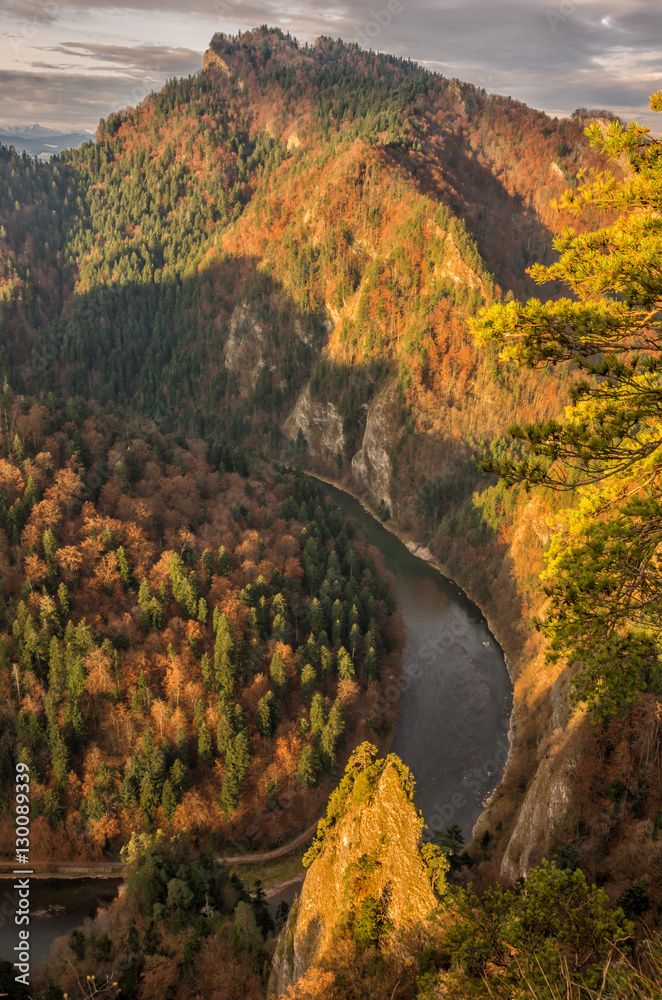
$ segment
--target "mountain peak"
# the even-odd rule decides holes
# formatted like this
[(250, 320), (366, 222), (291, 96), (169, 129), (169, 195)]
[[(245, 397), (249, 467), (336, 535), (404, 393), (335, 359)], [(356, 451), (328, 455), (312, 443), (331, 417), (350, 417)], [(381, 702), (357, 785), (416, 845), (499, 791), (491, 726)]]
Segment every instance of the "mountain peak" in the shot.
[(245, 70), (262, 71), (273, 61), (286, 65), (300, 64), (313, 61), (313, 56), (300, 47), (296, 39), (277, 28), (262, 26), (245, 32), (241, 32), (234, 36), (218, 33), (213, 36), (204, 57), (203, 70), (218, 69), (225, 73), (236, 72), (241, 74)]
[(37, 123), (26, 125), (22, 124), (0, 125), (0, 130), (6, 134), (17, 135), (29, 137), (40, 137), (58, 134), (66, 130), (56, 130), (52, 128), (42, 126)]

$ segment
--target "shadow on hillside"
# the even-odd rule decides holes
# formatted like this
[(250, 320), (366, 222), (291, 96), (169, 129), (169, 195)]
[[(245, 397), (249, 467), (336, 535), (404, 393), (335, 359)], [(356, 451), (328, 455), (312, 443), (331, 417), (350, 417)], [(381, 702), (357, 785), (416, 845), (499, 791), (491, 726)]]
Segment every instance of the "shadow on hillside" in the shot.
[(200, 437), (215, 436), (234, 446), (241, 444), (276, 452), (282, 444), (279, 426), (310, 377), (326, 339), (326, 317), (323, 312), (300, 309), (279, 283), (259, 269), (256, 259), (228, 257), (178, 281), (164, 270), (158, 283), (136, 281), (100, 286), (74, 298), (66, 313), (35, 334), (36, 346), (27, 364), (22, 365), (22, 391), (42, 396), (57, 387), (63, 394), (93, 397), (102, 404), (111, 402), (138, 410), (167, 430)]
[(449, 184), (458, 194), (449, 207), (463, 220), (487, 267), (503, 290), (512, 289), (517, 298), (525, 298), (534, 294), (545, 299), (553, 293), (539, 288), (524, 270), (535, 261), (551, 263), (553, 252), (552, 242), (554, 234), (520, 195), (510, 194), (502, 180), (476, 158), (475, 151), (457, 135), (444, 135), (443, 164), (436, 158), (427, 164), (413, 163), (407, 154), (385, 150), (385, 157), (399, 163), (409, 174), (421, 192), (445, 204), (449, 204)]
[[(95, 398), (98, 402), (133, 408), (153, 420), (165, 431), (222, 442), (232, 448), (250, 448), (290, 464), (300, 463), (333, 476), (361, 446), (368, 406), (392, 370), (388, 362), (370, 360), (349, 366), (330, 361), (321, 353), (328, 336), (325, 311), (302, 308), (277, 280), (260, 268), (256, 257), (232, 257), (212, 262), (181, 280), (168, 279), (166, 270), (158, 283), (131, 282), (99, 287), (75, 297), (66, 314), (39, 333), (42, 348), (34, 364), (26, 366), (22, 392), (44, 396), (57, 385), (64, 394)], [(474, 481), (444, 487), (424, 518), (420, 508), (421, 486), (451, 441), (412, 434), (403, 432), (399, 463), (405, 472), (395, 478), (401, 524), (420, 535), (417, 524), (426, 520), (433, 536), (444, 514), (477, 487)], [(482, 603), (489, 599), (485, 581), (493, 578), (506, 555), (508, 548), (475, 510), (468, 521), (451, 520), (447, 552), (439, 556)], [(308, 383), (313, 403), (334, 403), (343, 422), (345, 452), (311, 459), (301, 432), (293, 441), (286, 438), (281, 427)]]
[(74, 298), (66, 313), (37, 333), (29, 362), (20, 366), (23, 373), (21, 391), (41, 397), (57, 387), (64, 395), (95, 398), (100, 404), (112, 403), (137, 410), (167, 431), (222, 441), (232, 447), (249, 447), (289, 463), (308, 462), (303, 434), (291, 442), (283, 433), (283, 424), (308, 383), (315, 404), (334, 403), (343, 426), (344, 453), (321, 456), (324, 471), (337, 472), (340, 459), (348, 462), (361, 445), (369, 403), (393, 369), (389, 362), (371, 359), (346, 365), (321, 356), (328, 337), (326, 308), (306, 309), (252, 257), (227, 257), (181, 280), (168, 278), (165, 270), (159, 283), (132, 282), (100, 286)]

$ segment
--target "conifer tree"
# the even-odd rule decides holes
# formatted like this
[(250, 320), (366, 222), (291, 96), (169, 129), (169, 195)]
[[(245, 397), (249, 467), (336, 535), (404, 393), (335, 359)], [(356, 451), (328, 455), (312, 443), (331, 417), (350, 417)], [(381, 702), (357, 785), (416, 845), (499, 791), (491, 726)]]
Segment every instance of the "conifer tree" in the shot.
[(217, 726), (217, 747), (219, 754), (224, 754), (227, 750), (231, 739), (234, 734), (234, 728), (231, 710), (226, 701), (222, 700), (219, 704), (219, 718)]
[(212, 552), (208, 547), (203, 552), (200, 558), (201, 569), (203, 578), (208, 586), (211, 582), (214, 570), (214, 556)]
[(281, 697), (286, 692), (288, 681), (288, 677), (285, 663), (281, 654), (277, 651), (273, 656), (270, 663), (270, 675), (274, 684), (277, 694)]
[(211, 736), (205, 722), (203, 720), (198, 727), (198, 759), (210, 765), (213, 761), (213, 757)]
[(211, 689), (214, 676), (212, 662), (208, 654), (204, 653), (201, 658), (200, 665), (201, 673), (206, 692)]
[(140, 807), (147, 821), (151, 823), (153, 821), (159, 802), (153, 778), (147, 770), (142, 779), (140, 787)]
[(337, 665), (338, 675), (341, 680), (355, 680), (355, 673), (351, 655), (342, 647), (338, 650), (337, 659)]
[(320, 754), (326, 770), (332, 770), (336, 764), (336, 752), (337, 740), (334, 734), (332, 725), (329, 721), (322, 731), (320, 738)]
[(256, 714), (255, 718), (257, 730), (266, 738), (270, 738), (272, 736), (278, 720), (278, 710), (275, 698), (273, 692), (268, 691), (259, 701), (256, 707)]
[(310, 713), (311, 729), (316, 736), (320, 736), (327, 720), (324, 699), (321, 693), (317, 692), (313, 697)]
[(231, 658), (233, 647), (233, 640), (229, 620), (226, 614), (220, 614), (218, 618), (214, 655), (214, 672), (217, 688), (228, 697), (231, 696), (234, 685), (234, 671)]
[[(550, 639), (550, 657), (566, 656), (582, 665), (573, 681), (578, 698), (603, 711), (614, 712), (642, 689), (658, 684), (662, 667), (662, 636), (658, 627), (662, 611), (662, 504), (658, 495), (662, 464), (662, 387), (662, 270), (662, 142), (636, 123), (624, 127), (615, 120), (604, 137), (597, 123), (586, 130), (591, 142), (615, 159), (626, 154), (631, 168), (622, 181), (611, 170), (583, 180), (578, 189), (567, 192), (563, 204), (579, 213), (594, 208), (618, 213), (616, 221), (601, 229), (582, 232), (569, 228), (554, 241), (560, 258), (548, 267), (537, 265), (530, 270), (537, 282), (560, 281), (569, 287), (575, 297), (548, 302), (507, 303), (484, 310), (476, 327), (480, 338), (501, 343), (503, 355), (532, 368), (571, 362), (583, 375), (570, 389), (572, 405), (564, 418), (510, 429), (528, 448), (524, 459), (487, 463), (486, 470), (498, 473), (507, 484), (522, 483), (528, 489), (542, 485), (558, 491), (580, 490), (579, 503), (565, 514), (547, 555), (546, 590), (551, 602), (541, 626)], [(662, 112), (662, 92), (652, 96), (651, 108)]]
[(133, 580), (131, 571), (125, 549), (120, 545), (116, 551), (120, 575), (124, 589), (128, 589), (132, 586)]
[(64, 790), (66, 784), (69, 766), (69, 754), (66, 742), (60, 729), (55, 724), (49, 725), (48, 734), (48, 740), (53, 772), (58, 788)]
[(63, 620), (68, 618), (71, 608), (71, 600), (67, 586), (63, 582), (58, 585), (57, 592), (58, 599), (60, 606), (60, 613)]
[(317, 679), (317, 674), (314, 667), (307, 662), (302, 668), (301, 677), (301, 697), (304, 702), (308, 702), (312, 697)]
[(221, 545), (219, 549), (218, 558), (218, 575), (226, 577), (230, 575), (231, 569), (231, 564), (230, 557), (224, 545)]
[(248, 736), (246, 732), (240, 731), (232, 738), (225, 757), (225, 774), (222, 785), (221, 796), (221, 806), (226, 811), (232, 811), (237, 807), (242, 783), (250, 766), (250, 758)]
[(321, 605), (318, 599), (314, 598), (311, 603), (310, 612), (310, 624), (311, 634), (316, 637), (319, 637), (319, 633), (323, 631), (325, 626), (324, 615)]
[(317, 781), (318, 771), (318, 762), (314, 747), (308, 744), (303, 750), (299, 759), (297, 770), (297, 776), (300, 783), (306, 787), (311, 787), (315, 785)]
[(172, 820), (177, 804), (176, 796), (170, 779), (168, 779), (164, 782), (161, 799), (161, 802), (164, 814), (168, 820)]
[(328, 642), (321, 646), (320, 655), (322, 672), (324, 676), (329, 676), (333, 673), (334, 665), (334, 657), (333, 653), (329, 647), (328, 648)]
[(281, 614), (277, 614), (274, 619), (272, 625), (272, 637), (277, 640), (282, 640), (286, 637), (287, 625), (285, 618)]

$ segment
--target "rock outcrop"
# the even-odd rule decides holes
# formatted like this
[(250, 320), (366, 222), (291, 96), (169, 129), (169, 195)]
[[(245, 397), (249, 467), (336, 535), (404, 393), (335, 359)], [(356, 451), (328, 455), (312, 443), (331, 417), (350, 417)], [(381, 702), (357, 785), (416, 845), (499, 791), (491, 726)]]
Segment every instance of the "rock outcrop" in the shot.
[(210, 69), (215, 69), (220, 70), (225, 76), (230, 76), (230, 69), (227, 63), (214, 51), (212, 47), (210, 47), (204, 52), (203, 63), (203, 71), (207, 71)]
[(338, 453), (342, 453), (344, 446), (343, 420), (337, 408), (332, 402), (319, 402), (312, 400), (308, 386), (297, 401), (293, 410), (283, 423), (282, 429), (285, 436), (292, 440), (296, 440), (300, 429), (307, 443), (310, 456), (334, 459)]
[[(571, 719), (564, 729), (558, 728), (547, 741), (541, 744), (541, 759), (533, 779), (528, 788), (501, 864), (501, 875), (510, 879), (526, 877), (530, 869), (540, 863), (541, 859), (558, 845), (563, 839), (563, 831), (568, 812), (572, 808), (574, 796), (574, 773), (578, 763), (576, 746), (573, 750), (573, 736), (575, 728), (581, 724), (581, 714)], [(557, 701), (565, 705), (567, 698), (558, 694), (558, 685), (554, 685)], [(560, 713), (565, 717), (566, 708)]]
[(358, 487), (366, 491), (378, 507), (383, 503), (388, 507), (390, 513), (393, 514), (393, 503), (391, 495), (391, 454), (400, 432), (396, 419), (399, 409), (396, 398), (397, 386), (395, 382), (391, 382), (377, 394), (369, 407), (361, 449), (352, 457), (352, 472), (353, 478)]
[(278, 997), (293, 983), (324, 958), (341, 927), (351, 928), (367, 897), (377, 903), (389, 932), (380, 946), (403, 957), (416, 954), (425, 936), (425, 922), (437, 905), (430, 872), (419, 848), (423, 822), (412, 801), (413, 781), (408, 770), (394, 755), (351, 773), (352, 764), (365, 748), (364, 744), (354, 754), (340, 788), (331, 798), (327, 819), (320, 822), (317, 842), (312, 848), (318, 852), (309, 869), (300, 896), (293, 906), (288, 921), (277, 942), (269, 986), (269, 996)]
[(230, 320), (228, 339), (224, 348), (224, 362), (227, 369), (242, 376), (242, 381), (254, 388), (261, 369), (264, 367), (263, 348), (265, 337), (264, 327), (250, 307), (244, 303), (237, 303)]

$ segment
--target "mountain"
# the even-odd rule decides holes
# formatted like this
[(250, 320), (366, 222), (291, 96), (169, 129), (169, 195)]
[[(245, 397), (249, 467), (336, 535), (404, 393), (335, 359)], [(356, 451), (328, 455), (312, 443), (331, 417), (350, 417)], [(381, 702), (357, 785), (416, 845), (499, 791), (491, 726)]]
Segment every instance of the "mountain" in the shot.
[(578, 865), (616, 901), (646, 874), (659, 893), (659, 715), (654, 691), (643, 696), (630, 713), (596, 721), (570, 704), (571, 665), (546, 663), (543, 637), (532, 628), (546, 601), (538, 577), (560, 500), (537, 490), (513, 489), (481, 473), (479, 464), (520, 456), (507, 426), (555, 417), (563, 410), (578, 376), (567, 364), (540, 371), (500, 363), (493, 344), (478, 345), (468, 325), (482, 305), (532, 294), (554, 300), (564, 289), (556, 283), (537, 289), (525, 268), (535, 260), (554, 260), (553, 238), (569, 223), (593, 229), (604, 219), (598, 207), (582, 222), (552, 204), (583, 170), (605, 169), (605, 158), (588, 144), (581, 116), (560, 120), (405, 61), (325, 38), (305, 47), (276, 29), (261, 28), (234, 38), (214, 35), (201, 72), (101, 121), (95, 140), (46, 164), (3, 151), (0, 156), (0, 376), (9, 393), (37, 397), (47, 412), (56, 412), (58, 394), (151, 421), (159, 431), (248, 455), (253, 452), (335, 478), (357, 493), (413, 544), (423, 545), (481, 605), (507, 654), (515, 691), (511, 755), (500, 787), (479, 824), (474, 850), (478, 886), (525, 877), (549, 855)]
[(79, 147), (82, 143), (93, 138), (93, 134), (88, 130), (59, 130), (41, 126), (37, 123), (30, 125), (0, 125), (0, 145), (13, 146), (18, 153), (26, 152), (30, 156), (44, 158), (59, 154), (66, 149)]
[(3, 133), (32, 138), (51, 136), (59, 134), (64, 130), (56, 129), (42, 126), (37, 123), (29, 125), (11, 125), (0, 123), (0, 129)]
[[(503, 425), (499, 410), (511, 410), (512, 392), (490, 374), (492, 359), (476, 352), (464, 322), (484, 298), (531, 289), (522, 267), (535, 256), (550, 257), (552, 232), (562, 224), (549, 205), (576, 169), (597, 163), (577, 121), (556, 121), (513, 102), (422, 70), (412, 64), (323, 39), (309, 49), (274, 31), (259, 30), (235, 40), (216, 36), (198, 78), (171, 83), (134, 111), (118, 113), (100, 125), (98, 142), (73, 152), (62, 164), (20, 167), (6, 159), (3, 171), (4, 275), (3, 321), (11, 335), (0, 362), (10, 385), (20, 391), (47, 390), (54, 380), (69, 392), (136, 403), (153, 418), (203, 434), (217, 431), (275, 452), (301, 429), (313, 459), (329, 469), (359, 454), (369, 404), (397, 384), (415, 428), (431, 439), (461, 434), (495, 434)], [(526, 413), (541, 413), (557, 405), (557, 388), (541, 393), (538, 384), (522, 387)], [(335, 433), (326, 434), (318, 412), (330, 402)], [(383, 456), (363, 451), (357, 466), (383, 464)], [(438, 395), (445, 404), (448, 427), (439, 425)], [(324, 397), (333, 375), (333, 401)]]

